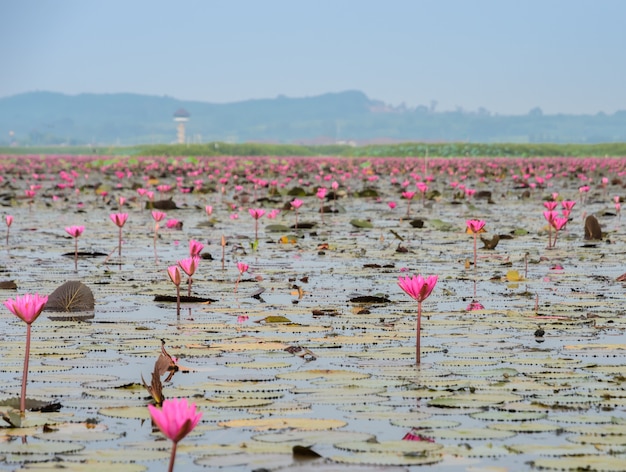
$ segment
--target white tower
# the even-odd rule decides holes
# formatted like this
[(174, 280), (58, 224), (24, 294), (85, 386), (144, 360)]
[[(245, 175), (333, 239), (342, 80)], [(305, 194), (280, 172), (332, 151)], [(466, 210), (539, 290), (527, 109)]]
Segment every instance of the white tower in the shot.
[(174, 113), (174, 120), (177, 124), (177, 144), (185, 144), (185, 126), (189, 119), (190, 115), (185, 109), (181, 108)]

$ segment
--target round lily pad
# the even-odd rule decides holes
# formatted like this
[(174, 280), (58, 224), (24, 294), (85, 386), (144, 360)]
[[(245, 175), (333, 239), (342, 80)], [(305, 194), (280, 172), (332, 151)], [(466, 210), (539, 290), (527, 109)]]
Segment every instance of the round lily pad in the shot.
[(149, 469), (146, 466), (134, 463), (122, 463), (106, 462), (88, 459), (82, 462), (60, 461), (56, 461), (29, 463), (24, 464), (20, 470), (45, 471), (56, 471), (61, 470), (69, 472), (83, 472), (87, 469), (94, 472), (143, 472)]
[(344, 421), (328, 419), (287, 418), (268, 418), (266, 419), (249, 419), (235, 420), (220, 422), (219, 425), (224, 427), (235, 428), (235, 427), (252, 429), (256, 431), (273, 430), (278, 430), (288, 428), (295, 428), (303, 430), (330, 430), (342, 427), (348, 424)]
[(604, 455), (580, 455), (572, 457), (548, 458), (539, 458), (533, 461), (532, 465), (536, 468), (547, 470), (570, 471), (591, 470), (599, 472), (622, 472), (624, 469), (624, 457), (620, 456), (613, 456), (602, 454)]
[(426, 456), (419, 454), (415, 456), (409, 454), (401, 455), (394, 453), (361, 453), (357, 455), (334, 455), (330, 457), (331, 460), (342, 464), (361, 465), (399, 466), (420, 466), (436, 464), (442, 460), (442, 456), (434, 453)]

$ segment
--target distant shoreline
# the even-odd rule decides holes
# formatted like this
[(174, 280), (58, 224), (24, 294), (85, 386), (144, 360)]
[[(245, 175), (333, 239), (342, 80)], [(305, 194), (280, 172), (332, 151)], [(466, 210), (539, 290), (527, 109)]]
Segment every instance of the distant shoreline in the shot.
[(548, 144), (490, 143), (466, 143), (460, 142), (438, 143), (411, 142), (396, 144), (388, 144), (361, 146), (337, 145), (311, 146), (288, 144), (245, 143), (237, 144), (215, 142), (204, 144), (172, 145), (104, 146), (93, 147), (83, 146), (26, 146), (0, 147), (0, 156), (39, 155), (130, 156), (325, 156), (366, 157), (546, 157), (626, 157), (626, 143), (576, 144)]

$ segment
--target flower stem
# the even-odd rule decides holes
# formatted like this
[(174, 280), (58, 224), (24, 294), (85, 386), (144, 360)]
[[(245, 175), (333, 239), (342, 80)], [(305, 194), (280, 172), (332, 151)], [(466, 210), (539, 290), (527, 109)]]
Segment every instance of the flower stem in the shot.
[(416, 329), (416, 364), (420, 366), (421, 360), (421, 354), (420, 356), (421, 350), (420, 346), (421, 330), (421, 306), (422, 302), (418, 300), (418, 309)]
[(476, 271), (477, 261), (477, 233), (474, 233), (474, 271)]
[(159, 227), (158, 223), (159, 222), (155, 223), (154, 233), (153, 244), (154, 249), (155, 263), (158, 263), (157, 248), (157, 235)]
[(75, 272), (77, 272), (77, 263), (78, 245), (78, 238), (74, 238), (75, 240), (75, 255), (74, 260)]
[(27, 329), (25, 350), (24, 369), (23, 373), (21, 390), (20, 401), (20, 412), (23, 417), (25, 412), (26, 396), (26, 390), (27, 380), (29, 365), (29, 358), (31, 339), (31, 324), (27, 322)]
[(168, 470), (168, 472), (173, 472), (174, 468), (175, 456), (176, 458), (177, 443), (175, 442), (173, 442), (173, 444), (170, 459)]
[(180, 316), (180, 285), (176, 285), (177, 299), (177, 318), (181, 317)]
[(118, 246), (118, 254), (121, 259), (122, 251), (122, 228), (120, 225), (119, 229)]
[(552, 246), (552, 226), (553, 225), (549, 224), (549, 231), (548, 248), (551, 248)]

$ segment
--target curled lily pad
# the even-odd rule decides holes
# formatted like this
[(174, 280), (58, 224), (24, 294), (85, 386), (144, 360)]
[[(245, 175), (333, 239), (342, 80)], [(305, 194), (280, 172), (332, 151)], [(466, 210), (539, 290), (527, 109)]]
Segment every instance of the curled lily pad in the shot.
[(95, 302), (92, 290), (80, 281), (68, 281), (61, 285), (48, 296), (48, 301), (45, 306), (45, 311), (66, 312), (88, 312), (94, 310)]

